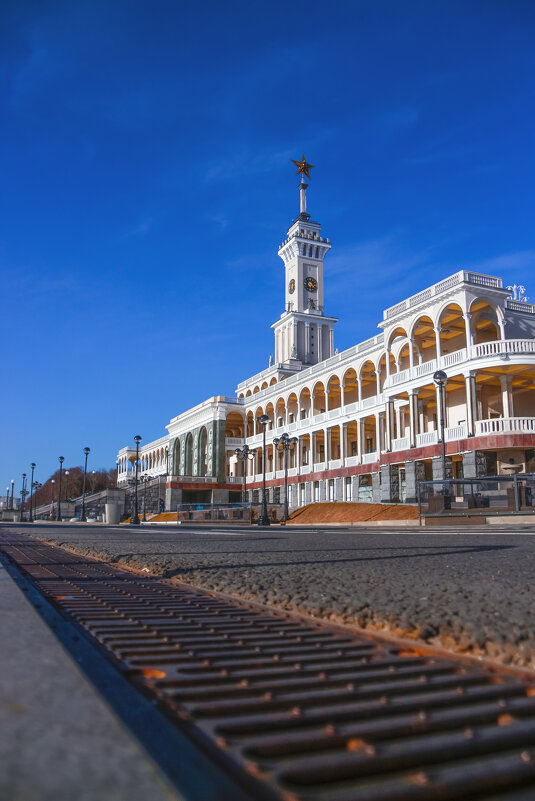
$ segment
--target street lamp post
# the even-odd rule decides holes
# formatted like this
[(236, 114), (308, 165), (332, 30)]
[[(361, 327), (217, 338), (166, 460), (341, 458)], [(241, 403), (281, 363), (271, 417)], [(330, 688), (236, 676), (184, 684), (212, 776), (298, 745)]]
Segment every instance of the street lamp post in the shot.
[(30, 465), (31, 469), (30, 493), (30, 500), (29, 515), (28, 522), (33, 522), (33, 501), (34, 479), (34, 472), (36, 465), (33, 461)]
[(64, 472), (65, 476), (65, 501), (69, 501), (69, 470), (65, 470)]
[(244, 468), (243, 495), (243, 502), (246, 503), (247, 501), (246, 487), (247, 481), (247, 471), (248, 459), (253, 459), (257, 452), (257, 449), (250, 449), (246, 443), (242, 448), (235, 448), (235, 455), (237, 456), (238, 460), (243, 461)]
[(62, 477), (64, 457), (60, 456), (58, 460), (60, 464), (59, 479), (59, 487), (58, 496), (57, 513), (56, 520), (61, 522), (61, 491)]
[(141, 477), (141, 480), (143, 484), (143, 513), (142, 520), (143, 522), (147, 522), (146, 515), (146, 496), (147, 484), (149, 480), (148, 476), (145, 475)]
[(20, 502), (20, 522), (24, 522), (24, 500), (27, 493), (26, 488), (26, 480), (27, 476), (24, 472), (22, 475), (21, 504)]
[(86, 486), (87, 464), (88, 456), (90, 452), (90, 448), (85, 446), (84, 451), (85, 457), (84, 472), (83, 481), (82, 502), (82, 506), (81, 521), (86, 523), (87, 519), (85, 512), (85, 494)]
[(134, 515), (131, 519), (131, 523), (135, 525), (139, 525), (140, 521), (138, 513), (138, 484), (139, 450), (139, 446), (142, 439), (141, 435), (137, 435), (133, 438), (136, 444), (135, 480), (134, 478)]
[(11, 483), (11, 508), (13, 511), (14, 507), (14, 486), (15, 482), (12, 478)]
[[(446, 454), (445, 431), (445, 414), (446, 410), (445, 399), (445, 389), (447, 381), (447, 374), (441, 370), (437, 370), (433, 376), (433, 380), (439, 391), (440, 417), (440, 439), (442, 451), (442, 463), (443, 481), (446, 482)], [(446, 494), (445, 485), (443, 483), (443, 494)]]
[(94, 494), (95, 490), (95, 486), (96, 472), (97, 471), (93, 470), (91, 476), (91, 486), (92, 494)]
[(51, 502), (50, 517), (52, 520), (53, 516), (53, 512), (55, 503), (55, 480), (51, 478)]
[[(42, 483), (35, 481), (32, 486), (32, 491), (37, 492), (42, 487)], [(32, 512), (32, 516), (33, 514), (32, 520), (36, 519), (35, 518), (35, 508), (33, 505)], [(33, 503), (35, 503), (34, 499), (33, 498), (33, 493), (32, 495)]]
[(277, 448), (280, 443), (283, 448), (284, 472), (284, 482), (285, 494), (283, 518), (282, 519), (285, 523), (289, 518), (288, 489), (288, 461), (290, 452), (298, 442), (298, 437), (290, 437), (288, 433), (283, 433), (280, 438), (274, 438), (273, 443)]
[(261, 513), (256, 524), (263, 526), (269, 526), (270, 524), (267, 508), (266, 489), (266, 428), (269, 421), (268, 415), (264, 414), (257, 418), (258, 422), (262, 425), (263, 433), (262, 460), (262, 472), (263, 476), (262, 491), (262, 502)]

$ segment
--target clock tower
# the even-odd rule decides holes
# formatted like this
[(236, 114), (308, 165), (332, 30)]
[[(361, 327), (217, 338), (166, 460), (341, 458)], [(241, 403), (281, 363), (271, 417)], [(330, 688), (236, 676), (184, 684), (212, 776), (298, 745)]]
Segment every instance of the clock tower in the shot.
[(307, 163), (303, 155), (301, 161), (293, 161), (302, 180), (299, 185), (300, 197), (300, 214), (288, 230), (287, 237), (278, 250), (285, 267), (285, 309), (279, 320), (272, 327), (275, 332), (275, 361), (290, 368), (299, 369), (303, 365), (311, 365), (325, 360), (334, 354), (334, 325), (337, 319), (324, 315), (323, 261), (331, 246), (329, 239), (320, 236), (321, 228), (319, 223), (310, 221), (307, 206), (305, 175), (309, 180), (313, 165)]

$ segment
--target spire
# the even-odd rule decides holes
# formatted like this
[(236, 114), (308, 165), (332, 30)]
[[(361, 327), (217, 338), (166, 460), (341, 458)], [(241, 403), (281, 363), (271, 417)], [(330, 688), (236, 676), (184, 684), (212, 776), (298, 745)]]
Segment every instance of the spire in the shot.
[(314, 168), (314, 165), (307, 163), (304, 153), (300, 161), (292, 160), (292, 161), (297, 167), (297, 175), (301, 175), (301, 182), (299, 186), (300, 194), (300, 213), (298, 219), (306, 221), (310, 220), (310, 216), (307, 212), (306, 203), (306, 190), (308, 186), (303, 179), (305, 175), (310, 181), (310, 169)]

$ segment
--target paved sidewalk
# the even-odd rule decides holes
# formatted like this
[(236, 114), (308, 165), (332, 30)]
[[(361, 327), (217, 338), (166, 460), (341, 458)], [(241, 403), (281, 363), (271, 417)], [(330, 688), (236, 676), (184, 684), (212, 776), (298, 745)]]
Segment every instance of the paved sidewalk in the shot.
[(0, 674), (0, 799), (12, 801), (177, 801), (178, 797), (170, 787), (163, 775), (117, 718), (79, 669), (0, 563), (0, 641), (2, 649), (2, 669)]

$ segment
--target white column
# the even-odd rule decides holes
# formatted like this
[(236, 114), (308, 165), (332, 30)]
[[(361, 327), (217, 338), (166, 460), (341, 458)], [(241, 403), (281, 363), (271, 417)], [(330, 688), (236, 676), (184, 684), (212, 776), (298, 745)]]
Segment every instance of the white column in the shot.
[(473, 346), (473, 338), (471, 324), (471, 313), (467, 313), (463, 315), (465, 324), (465, 331), (468, 359), (471, 355), (471, 350)]
[(329, 330), (329, 336), (330, 350), (329, 357), (333, 355), (334, 355), (334, 331), (332, 327)]
[(305, 323), (305, 334), (304, 353), (305, 361), (309, 360), (310, 356), (310, 324), (307, 320)]
[(436, 345), (436, 350), (437, 368), (441, 367), (440, 366), (440, 361), (442, 353), (441, 350), (441, 344), (440, 339), (441, 327), (438, 325), (435, 329)]
[(385, 358), (386, 364), (385, 363), (386, 373), (386, 377), (385, 384), (389, 386), (390, 380), (390, 350), (386, 350)]
[(348, 424), (343, 422), (340, 428), (340, 453), (341, 463), (344, 467), (347, 454), (347, 430)]
[(409, 394), (409, 400), (410, 432), (409, 436), (410, 438), (410, 447), (412, 448), (416, 447), (417, 437), (417, 391), (411, 391)]
[(392, 401), (388, 400), (385, 405), (385, 446), (387, 451), (392, 451), (393, 429), (393, 416), (394, 410)]
[(298, 357), (299, 355), (297, 352), (297, 321), (295, 320), (293, 321), (292, 332), (293, 339), (292, 343), (292, 347), (296, 346), (295, 347), (296, 351)]
[(381, 417), (379, 411), (376, 411), (375, 417), (376, 419), (376, 452), (379, 454), (381, 451)]
[(324, 428), (324, 458), (325, 466), (327, 466), (327, 463), (330, 459), (331, 452), (330, 443), (330, 429)]
[(363, 429), (364, 423), (362, 419), (358, 419), (357, 424), (357, 451), (358, 461), (360, 462), (362, 461), (363, 445)]
[(398, 408), (396, 413), (397, 417), (396, 422), (397, 434), (397, 438), (401, 438), (403, 435), (403, 428), (402, 422), (404, 422), (404, 411), (401, 406)]
[(513, 416), (512, 408), (511, 387), (511, 380), (509, 376), (501, 375), (500, 379), (502, 394), (503, 416), (504, 418), (508, 418)]
[(466, 405), (466, 414), (468, 435), (472, 437), (475, 433), (475, 420), (477, 419), (476, 404), (476, 398), (475, 394), (476, 390), (475, 385), (475, 376), (471, 371), (465, 375)]
[(500, 332), (500, 339), (503, 340), (505, 339), (505, 326), (507, 322), (506, 320), (502, 319), (498, 319), (498, 324)]
[(357, 399), (359, 403), (362, 399), (362, 380), (360, 375), (357, 375), (357, 390), (358, 397)]
[(323, 361), (323, 354), (322, 331), (322, 326), (318, 324), (316, 327), (317, 335), (317, 344), (318, 362)]
[(410, 339), (409, 342), (409, 363), (411, 370), (414, 366), (414, 339)]

